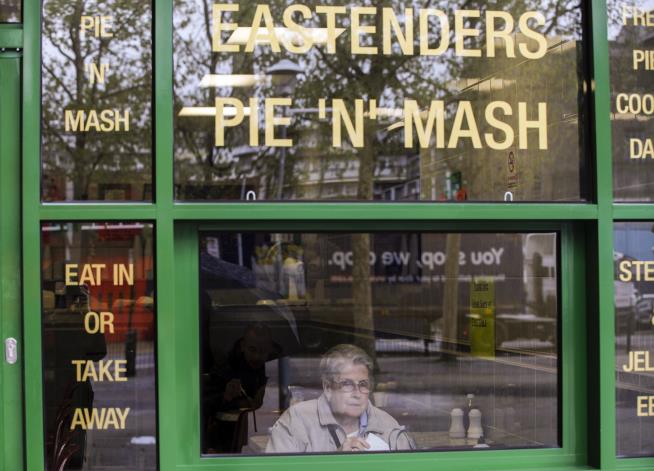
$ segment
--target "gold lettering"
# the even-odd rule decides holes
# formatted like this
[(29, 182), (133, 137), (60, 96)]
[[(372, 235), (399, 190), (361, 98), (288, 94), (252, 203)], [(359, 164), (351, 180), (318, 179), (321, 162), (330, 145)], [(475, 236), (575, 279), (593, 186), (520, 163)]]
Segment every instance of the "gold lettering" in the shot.
[(249, 127), (249, 145), (254, 147), (259, 145), (259, 119), (258, 98), (250, 98), (249, 101), (250, 112)]
[(72, 110), (65, 110), (65, 132), (77, 132), (83, 128), (84, 118), (84, 111), (78, 110), (75, 115), (74, 115)]
[(124, 264), (113, 264), (113, 282), (114, 286), (122, 286), (125, 284), (132, 286), (134, 283), (134, 264), (128, 264), (127, 266)]
[[(253, 52), (257, 40), (261, 42), (269, 42), (273, 52), (277, 53), (281, 52), (279, 41), (276, 35), (273, 21), (269, 5), (257, 4), (253, 19), (249, 37), (245, 48), (245, 52)], [(264, 21), (263, 29), (267, 30), (265, 34), (259, 35), (259, 31), (262, 27), (260, 22)]]
[(113, 37), (113, 33), (110, 31), (112, 27), (113, 16), (81, 16), (80, 21), (80, 30), (85, 31), (93, 30), (94, 36), (97, 37)]
[(120, 429), (125, 429), (125, 425), (127, 417), (130, 411), (130, 408), (127, 408), (123, 409), (117, 408), (116, 411), (118, 415), (120, 422)]
[[(515, 58), (513, 35), (512, 37), (514, 25), (513, 17), (507, 12), (499, 11), (486, 11), (486, 26), (487, 30), (486, 39), (487, 57), (495, 57), (496, 40), (503, 40), (507, 58)], [(499, 19), (503, 21), (505, 26), (502, 30), (495, 29), (495, 19)]]
[(340, 32), (336, 26), (336, 15), (346, 13), (346, 7), (342, 6), (333, 6), (317, 5), (315, 11), (319, 14), (324, 14), (326, 19), (327, 37), (327, 52), (333, 55), (336, 51), (336, 39)]
[(488, 124), (504, 133), (505, 139), (499, 142), (495, 140), (493, 133), (485, 133), (485, 140), (489, 148), (496, 150), (503, 150), (507, 149), (513, 145), (514, 137), (514, 132), (511, 126), (495, 118), (494, 113), (495, 109), (499, 109), (506, 115), (512, 115), (512, 109), (508, 102), (500, 101), (495, 101), (490, 103), (489, 103), (485, 110), (485, 117)]
[(538, 129), (538, 135), (539, 149), (544, 150), (548, 149), (547, 136), (547, 104), (543, 102), (538, 102), (538, 118), (532, 121), (527, 119), (527, 108), (525, 102), (518, 102), (519, 149), (528, 149), (528, 144), (527, 129)]
[[(224, 146), (224, 132), (226, 126), (232, 127), (241, 123), (244, 116), (244, 112), (242, 103), (239, 99), (231, 97), (217, 97), (215, 101), (216, 116), (215, 117), (215, 146), (219, 147)], [(226, 119), (227, 114), (234, 116), (230, 119)], [(231, 105), (230, 108), (226, 108), (226, 105)]]
[(78, 276), (77, 270), (78, 266), (77, 264), (65, 264), (65, 285), (68, 286), (74, 285), (78, 285), (77, 281), (73, 279)]
[(413, 148), (413, 123), (416, 123), (415, 128), (418, 138), (420, 148), (428, 148), (430, 143), (432, 130), (436, 127), (436, 148), (444, 148), (444, 102), (440, 100), (432, 100), (427, 115), (426, 123), (424, 127), (419, 108), (416, 100), (411, 100), (407, 99), (404, 103), (404, 132), (405, 148)]
[(222, 16), (223, 12), (236, 12), (240, 9), (238, 4), (214, 4), (212, 12), (213, 21), (212, 50), (215, 52), (238, 52), (240, 47), (236, 44), (222, 44), (222, 32), (235, 30), (238, 26), (234, 23), (222, 22)]
[(107, 109), (99, 112), (99, 117), (97, 110), (90, 110), (86, 112), (83, 110), (65, 110), (65, 130), (68, 132), (87, 132), (91, 131), (100, 132), (106, 132), (121, 131), (121, 124), (124, 131), (129, 131), (129, 110), (125, 110), (122, 116), (118, 109)]
[(109, 70), (109, 64), (101, 63), (99, 68), (96, 63), (87, 63), (86, 66), (89, 76), (89, 83), (94, 84), (95, 82), (103, 84), (105, 80), (105, 75)]
[(351, 118), (345, 106), (344, 100), (340, 99), (334, 99), (332, 103), (333, 112), (332, 133), (332, 145), (335, 147), (341, 147), (342, 143), (341, 128), (341, 123), (344, 124), (350, 140), (354, 148), (361, 148), (364, 144), (364, 103), (362, 99), (355, 99), (355, 124), (353, 125)]
[(91, 286), (97, 286), (101, 285), (102, 272), (106, 266), (105, 264), (84, 264), (82, 268), (82, 272), (79, 281), (79, 285), (85, 284), (89, 284)]
[(654, 416), (654, 396), (637, 396), (637, 416), (642, 417), (647, 417)]
[(619, 269), (620, 271), (619, 276), (619, 280), (625, 282), (630, 282), (632, 278), (632, 274), (630, 270), (631, 263), (627, 260), (624, 260), (619, 263)]
[(292, 4), (285, 9), (283, 15), (283, 21), (286, 28), (290, 31), (298, 34), (302, 39), (302, 44), (295, 45), (292, 40), (283, 44), (290, 52), (297, 53), (305, 53), (310, 50), (314, 43), (313, 39), (306, 29), (298, 24), (293, 19), (293, 14), (297, 12), (305, 19), (307, 20), (311, 19), (312, 15), (310, 8), (305, 5), (296, 4)]
[(107, 408), (100, 408), (98, 413), (98, 409), (94, 408), (90, 409), (84, 407), (84, 417), (86, 425), (86, 429), (89, 430), (97, 429), (100, 430), (104, 429), (104, 425)]
[(526, 12), (519, 18), (519, 27), (522, 34), (526, 37), (535, 40), (538, 46), (535, 51), (529, 51), (526, 43), (521, 43), (518, 45), (518, 49), (525, 58), (532, 59), (538, 59), (544, 57), (547, 51), (547, 41), (544, 35), (530, 28), (528, 21), (531, 19), (535, 20), (537, 26), (545, 26), (545, 18), (541, 12)]
[[(434, 56), (443, 54), (447, 49), (449, 45), (449, 22), (445, 13), (441, 10), (430, 8), (419, 10), (420, 47), (420, 54), (427, 56)], [(429, 17), (436, 16), (440, 23), (441, 28), (440, 33), (440, 44), (434, 49), (430, 49), (429, 44)]]
[(127, 360), (114, 360), (115, 367), (114, 372), (115, 382), (126, 382), (127, 380), (126, 374), (127, 368)]
[[(461, 101), (459, 104), (448, 143), (448, 148), (453, 148), (457, 147), (459, 138), (467, 137), (471, 139), (474, 148), (480, 148), (482, 147), (478, 129), (470, 101)], [(468, 125), (468, 129), (462, 129), (464, 118)]]
[(76, 381), (81, 383), (82, 379), (82, 365), (84, 365), (86, 361), (87, 360), (72, 360), (71, 363), (75, 366), (76, 372)]
[(117, 430), (125, 429), (127, 417), (131, 408), (120, 409), (122, 408), (76, 408), (71, 422), (70, 429), (74, 430), (77, 426), (84, 430), (106, 430), (110, 428)]
[(365, 34), (373, 34), (377, 31), (375, 26), (361, 26), (361, 15), (373, 15), (377, 12), (375, 7), (351, 7), (351, 51), (353, 55), (362, 54), (377, 54), (377, 47), (371, 46), (361, 46), (360, 41), (360, 35)]
[(413, 30), (413, 8), (406, 8), (404, 16), (405, 20), (405, 33), (402, 32), (398, 19), (392, 8), (384, 7), (382, 10), (383, 54), (388, 55), (392, 54), (391, 35), (394, 32), (403, 55), (414, 55)]
[(274, 126), (279, 125), (288, 126), (291, 121), (290, 117), (278, 117), (274, 116), (274, 106), (290, 106), (292, 102), (291, 98), (266, 98), (264, 106), (265, 132), (265, 145), (275, 147), (291, 147), (293, 144), (292, 139), (275, 138), (274, 133)]
[(99, 313), (92, 311), (85, 314), (84, 323), (85, 331), (90, 334), (103, 333), (107, 332), (114, 333), (114, 315), (110, 312), (103, 312)]
[(464, 40), (467, 37), (479, 37), (480, 32), (477, 28), (466, 28), (464, 25), (464, 21), (465, 17), (478, 18), (480, 17), (480, 10), (455, 10), (455, 54), (464, 57), (481, 57), (481, 50), (477, 49), (465, 49)]
[(75, 428), (79, 426), (83, 429), (85, 430), (86, 428), (86, 423), (84, 420), (84, 416), (81, 408), (76, 408), (74, 412), (73, 418), (71, 422), (70, 429), (70, 430), (74, 430)]
[[(619, 265), (620, 271), (619, 279), (622, 281), (631, 281), (635, 278), (635, 281), (654, 281), (654, 261), (622, 260)], [(635, 268), (635, 277), (633, 277), (632, 272)]]
[(92, 360), (71, 360), (71, 364), (75, 366), (77, 382), (84, 382), (90, 380), (97, 382), (123, 382), (127, 381), (126, 374), (126, 370), (127, 360), (99, 360), (97, 367)]
[(635, 26), (641, 26), (650, 27), (654, 26), (654, 13), (650, 10), (645, 10), (642, 8), (630, 5), (624, 4), (622, 6), (622, 24), (625, 25), (631, 24)]
[(654, 159), (654, 141), (650, 138), (643, 140), (636, 138), (629, 138), (630, 152), (630, 159), (643, 159), (650, 158)]

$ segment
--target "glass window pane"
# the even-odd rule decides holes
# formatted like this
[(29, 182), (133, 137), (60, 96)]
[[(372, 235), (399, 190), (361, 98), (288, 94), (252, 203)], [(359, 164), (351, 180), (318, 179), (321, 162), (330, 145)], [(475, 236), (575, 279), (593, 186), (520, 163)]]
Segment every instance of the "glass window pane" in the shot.
[(174, 0), (174, 56), (175, 176), (177, 200), (267, 200), (504, 201), (577, 201), (585, 199), (585, 133), (582, 124), (586, 118), (581, 7), (577, 1), (549, 1), (530, 4), (509, 1), (466, 3), (440, 0), (429, 4), (436, 12), (394, 0), (373, 3), (368, 0), (327, 7), (315, 2), (306, 7), (292, 7), (293, 1), (255, 7), (246, 1), (220, 5), (204, 0)]
[(149, 1), (85, 0), (77, 2), (45, 0), (43, 4), (42, 37), (42, 201), (151, 201), (153, 192), (152, 85), (152, 7)]
[(615, 224), (614, 235), (616, 339), (617, 425), (616, 433), (617, 445), (617, 455), (623, 457), (654, 456), (654, 379), (651, 373), (654, 368), (654, 343), (654, 222), (627, 222)]
[(22, 20), (22, 0), (0, 0), (0, 23), (20, 23)]
[(47, 471), (80, 470), (157, 471), (156, 347), (153, 247), (153, 225), (149, 223), (112, 223), (50, 223), (42, 225), (42, 302), (45, 459)]
[(560, 446), (558, 267), (557, 233), (227, 233), (203, 232), (200, 237), (201, 438), (203, 454), (324, 453), (353, 450), (466, 450), (478, 447), (491, 449)]
[(654, 56), (651, 52), (652, 44), (649, 23), (645, 24), (641, 19), (646, 13), (648, 19), (654, 6), (654, 0), (641, 0), (627, 3), (615, 0), (608, 0), (607, 5), (609, 22), (608, 26), (610, 63), (611, 92), (611, 109), (614, 197), (616, 201), (654, 201), (654, 142), (651, 137), (654, 130), (652, 119), (654, 112), (654, 97), (651, 93), (654, 83), (654, 79), (651, 75), (654, 68)]

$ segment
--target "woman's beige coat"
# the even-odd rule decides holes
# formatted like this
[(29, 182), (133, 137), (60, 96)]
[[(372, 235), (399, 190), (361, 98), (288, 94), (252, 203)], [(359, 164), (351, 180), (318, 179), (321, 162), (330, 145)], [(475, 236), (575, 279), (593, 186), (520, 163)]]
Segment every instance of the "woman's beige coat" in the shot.
[[(341, 444), (346, 440), (346, 433), (334, 418), (327, 400), (324, 394), (317, 399), (302, 402), (294, 405), (285, 411), (272, 428), (271, 437), (266, 448), (266, 453), (336, 452), (337, 447), (328, 428), (333, 428)], [(367, 411), (368, 419), (367, 433), (372, 433), (378, 436), (390, 445), (391, 450), (409, 450), (413, 448), (412, 440), (407, 433), (392, 416), (380, 409), (368, 403)]]

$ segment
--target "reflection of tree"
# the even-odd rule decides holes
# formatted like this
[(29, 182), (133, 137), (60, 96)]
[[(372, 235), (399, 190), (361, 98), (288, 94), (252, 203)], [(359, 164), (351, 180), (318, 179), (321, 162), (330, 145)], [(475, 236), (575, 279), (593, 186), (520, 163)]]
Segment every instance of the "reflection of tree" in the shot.
[(0, 22), (20, 22), (21, 16), (21, 0), (4, 0), (0, 2)]
[[(645, 63), (641, 62), (635, 71), (633, 63), (633, 50), (647, 51), (652, 49), (654, 42), (648, 28), (632, 24), (631, 11), (627, 10), (627, 25), (623, 24), (622, 5), (630, 8), (634, 6), (611, 0), (607, 4), (608, 15), (610, 67), (612, 126), (612, 150), (614, 166), (613, 183), (615, 198), (624, 201), (651, 201), (654, 187), (654, 160), (650, 158), (631, 159), (630, 139), (637, 139), (644, 144), (653, 132), (652, 117), (641, 114), (637, 116), (630, 113), (617, 114), (616, 97), (621, 93), (644, 95), (651, 93), (652, 85), (651, 71), (645, 69)], [(640, 3), (639, 8), (643, 11), (652, 10), (652, 1)], [(635, 148), (636, 156), (639, 149)]]
[(446, 235), (446, 260), (444, 269), (445, 277), (443, 304), (443, 336), (450, 345), (450, 347), (455, 347), (459, 337), (458, 328), (459, 272), (459, 252), (461, 241), (461, 233), (451, 233)]
[[(264, 82), (249, 88), (228, 87), (199, 89), (199, 81), (207, 73), (236, 73), (265, 74), (269, 67), (284, 58), (298, 62), (304, 70), (294, 91), (294, 108), (315, 109), (319, 98), (343, 98), (352, 110), (355, 98), (376, 99), (379, 107), (401, 110), (405, 98), (416, 99), (424, 110), (431, 99), (471, 99), (483, 117), (483, 105), (493, 99), (505, 99), (513, 105), (520, 97), (530, 103), (550, 99), (571, 105), (559, 115), (552, 113), (553, 120), (558, 123), (561, 115), (578, 116), (577, 93), (581, 79), (580, 55), (567, 53), (564, 61), (556, 50), (540, 60), (508, 59), (500, 45), (497, 58), (462, 58), (454, 55), (453, 9), (479, 10), (480, 20), (470, 19), (465, 26), (478, 28), (480, 35), (465, 46), (486, 51), (485, 10), (510, 12), (515, 20), (525, 11), (539, 11), (545, 18), (545, 25), (538, 29), (549, 37), (550, 43), (576, 41), (581, 37), (581, 6), (572, 0), (550, 0), (546, 2), (505, 0), (490, 7), (485, 2), (471, 1), (455, 6), (442, 0), (406, 3), (398, 0), (363, 0), (356, 5), (375, 7), (378, 13), (375, 17), (377, 31), (381, 31), (381, 7), (391, 7), (401, 20), (406, 8), (414, 8), (414, 55), (402, 55), (396, 43), (391, 55), (351, 55), (347, 14), (338, 19), (345, 32), (338, 37), (335, 54), (328, 54), (324, 45), (314, 46), (306, 55), (286, 52), (273, 53), (269, 45), (261, 44), (251, 53), (211, 53), (209, 20), (211, 0), (178, 0), (175, 4), (175, 114), (184, 106), (212, 106), (214, 96), (275, 96), (275, 91)], [(378, 199), (386, 187), (413, 178), (403, 169), (391, 169), (385, 163), (419, 151), (404, 149), (400, 131), (387, 132), (387, 126), (400, 118), (365, 119), (365, 146), (360, 149), (351, 148), (346, 137), (343, 148), (335, 149), (316, 138), (313, 153), (299, 145), (287, 151), (283, 199), (341, 198)], [(264, 199), (274, 192), (280, 149), (253, 149), (247, 158), (235, 151), (247, 146), (245, 125), (229, 129), (226, 148), (212, 147), (213, 119), (178, 118), (176, 124), (177, 184), (203, 184), (217, 188), (196, 194), (198, 198), (240, 198), (230, 187), (246, 180)], [(475, 186), (474, 199), (497, 199), (497, 186), (505, 186), (500, 159), (488, 156), (488, 149), (473, 149), (464, 138), (457, 149), (431, 150), (421, 160), (434, 160), (436, 167), (452, 170), (449, 160), (465, 160), (467, 177)], [(449, 51), (439, 56), (419, 56), (417, 9), (427, 7), (440, 9), (448, 13), (451, 24)], [(287, 133), (297, 144), (305, 136), (330, 135), (330, 127), (317, 119), (316, 112), (297, 113)], [(558, 196), (539, 191), (545, 152), (537, 157), (524, 156), (523, 169), (535, 191), (524, 197), (561, 199), (570, 195)], [(507, 91), (512, 87), (519, 92), (498, 97), (483, 91), (484, 84), (461, 86), (461, 79), (471, 80), (492, 77), (507, 80)], [(244, 26), (251, 25), (253, 9), (241, 8), (239, 12), (226, 16), (224, 20)], [(270, 5), (276, 25), (281, 25), (281, 12), (291, 1), (276, 0)], [(551, 153), (562, 161), (575, 162), (568, 155), (573, 150), (568, 146)], [(362, 37), (364, 45), (381, 47), (381, 38), (375, 34)], [(324, 27), (323, 16), (314, 14), (307, 27)], [(432, 43), (438, 39), (439, 21), (431, 17)], [(426, 165), (421, 165), (421, 181), (428, 189), (430, 177)], [(577, 121), (573, 120), (555, 131), (566, 133), (568, 129), (577, 129)], [(578, 173), (564, 165), (573, 186), (578, 182)], [(553, 87), (548, 96), (547, 82), (552, 82), (565, 91), (556, 96)], [(307, 160), (318, 164), (318, 172), (307, 171)], [(449, 106), (446, 111), (450, 125), (455, 109)], [(528, 41), (514, 32), (515, 43)], [(306, 4), (313, 12), (319, 1)], [(380, 177), (385, 167), (388, 184)], [(431, 198), (431, 191), (423, 191), (423, 198)], [(564, 172), (559, 173), (548, 180), (559, 179)], [(315, 183), (314, 192), (305, 187)], [(325, 192), (325, 185), (331, 185), (331, 191)], [(574, 137), (566, 135), (564, 142)]]
[[(251, 88), (199, 89), (199, 80), (207, 73), (237, 73), (264, 74), (269, 67), (285, 57), (298, 62), (304, 70), (295, 88), (294, 108), (315, 109), (319, 99), (343, 99), (354, 110), (354, 99), (375, 99), (379, 108), (402, 109), (405, 98), (415, 99), (426, 110), (431, 100), (454, 98), (474, 100), (478, 108), (493, 96), (472, 88), (463, 93), (454, 84), (461, 79), (477, 80), (494, 74), (519, 82), (530, 102), (538, 101), (537, 88), (562, 72), (558, 66), (546, 72), (535, 60), (519, 69), (514, 65), (523, 59), (462, 59), (454, 55), (453, 38), (448, 53), (438, 56), (402, 55), (397, 44), (391, 55), (351, 55), (349, 29), (338, 37), (335, 54), (328, 54), (324, 46), (314, 46), (307, 54), (273, 53), (266, 44), (256, 48), (255, 53), (211, 53), (211, 42), (206, 32), (206, 20), (210, 14), (209, 0), (176, 0), (175, 5), (175, 115), (184, 106), (211, 106), (217, 94), (245, 99), (246, 95), (275, 96), (275, 91), (264, 84)], [(384, 158), (397, 159), (408, 154), (421, 154), (421, 180), (426, 181), (437, 174), (426, 172), (422, 160), (432, 159), (447, 167), (449, 159), (465, 160), (466, 175), (477, 187), (477, 199), (496, 199), (498, 182), (504, 186), (503, 174), (497, 171), (497, 158), (490, 168), (487, 149), (477, 150), (465, 143), (452, 151), (404, 149), (401, 133), (387, 131), (396, 118), (365, 119), (365, 145), (357, 150), (346, 143), (338, 150), (329, 145), (330, 126), (318, 120), (316, 114), (305, 113), (295, 119), (287, 134), (297, 143), (318, 135), (313, 146), (298, 146), (287, 153), (283, 198), (312, 198), (299, 190), (305, 182), (303, 158), (318, 164), (315, 198), (351, 198), (371, 200), (380, 198), (384, 187), (378, 176)], [(207, 185), (200, 194), (179, 195), (190, 198), (240, 198), (229, 187), (246, 180), (265, 196), (272, 193), (265, 188), (274, 188), (279, 159), (279, 149), (254, 149), (247, 165), (240, 165), (234, 150), (246, 145), (245, 126), (231, 130), (226, 148), (212, 148), (213, 120), (187, 120), (176, 118), (176, 182), (183, 186), (200, 181)], [(580, 37), (580, 5), (572, 0), (527, 1), (505, 0), (495, 4), (491, 9), (510, 12), (516, 18), (526, 10), (541, 11), (547, 20), (542, 32), (574, 40)], [(369, 265), (370, 235), (353, 235), (353, 294), (356, 327), (364, 331), (373, 331)], [(482, 1), (466, 1), (456, 6), (442, 0), (409, 3), (397, 0), (360, 0), (357, 5), (377, 8), (376, 29), (381, 32), (381, 8), (390, 6), (400, 17), (407, 7), (442, 9), (451, 18), (453, 9), (480, 10), (482, 19), (489, 7)], [(572, 101), (577, 114), (578, 56), (574, 53), (574, 66), (564, 81), (564, 89), (573, 83), (572, 96), (557, 97), (561, 102)], [(243, 8), (226, 21), (250, 26), (253, 10)], [(274, 0), (269, 6), (279, 25), (281, 13), (290, 1)], [(485, 49), (485, 28), (479, 27), (481, 35), (466, 47)], [(381, 51), (381, 37), (369, 34), (364, 41)], [(448, 313), (457, 313), (455, 292), (445, 307)], [(456, 279), (456, 256), (452, 256), (447, 276)], [(458, 253), (458, 243), (452, 241), (448, 246), (448, 255)], [(395, 173), (396, 181), (407, 180), (405, 168)], [(516, 94), (507, 94), (508, 87), (503, 98), (512, 104), (517, 102)], [(440, 31), (438, 19), (431, 18), (431, 31)], [(312, 26), (319, 27), (323, 17), (314, 14)], [(532, 163), (525, 173), (537, 174), (540, 169)], [(344, 171), (343, 163), (355, 165), (354, 172)], [(305, 4), (314, 11), (319, 2), (314, 0)], [(575, 159), (569, 159), (568, 148), (561, 156), (576, 165)], [(325, 186), (336, 186), (336, 191), (326, 194)], [(447, 118), (451, 123), (453, 108), (447, 108)], [(415, 51), (419, 50), (419, 35), (415, 34)], [(198, 24), (205, 24), (205, 30), (197, 32)], [(534, 200), (542, 197), (537, 191)]]
[[(149, 2), (136, 2), (125, 0), (111, 0), (100, 3), (90, 0), (47, 0), (43, 8), (42, 115), (43, 137), (44, 196), (45, 200), (75, 199), (104, 199), (106, 195), (97, 193), (97, 184), (113, 184), (123, 189), (125, 199), (143, 199), (145, 191), (142, 185), (150, 182), (152, 165), (151, 84), (152, 59), (151, 44), (151, 6)], [(129, 109), (130, 123), (128, 132), (65, 132), (64, 114), (65, 110), (92, 110), (115, 109), (122, 113)], [(91, 32), (83, 33), (80, 29), (81, 16), (113, 15), (112, 29), (113, 37), (94, 38)], [(94, 81), (90, 84), (88, 66), (94, 63), (99, 69), (103, 62), (110, 65), (103, 84)], [(72, 195), (66, 195), (72, 186)]]

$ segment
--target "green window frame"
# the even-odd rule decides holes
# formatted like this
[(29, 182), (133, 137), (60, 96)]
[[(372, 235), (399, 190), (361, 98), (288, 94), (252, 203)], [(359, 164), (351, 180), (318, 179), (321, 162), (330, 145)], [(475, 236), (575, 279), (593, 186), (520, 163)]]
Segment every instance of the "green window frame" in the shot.
[[(23, 47), (22, 134), (22, 189), (15, 184), (1, 187), (2, 196), (22, 197), (22, 239), (25, 443), (25, 470), (44, 470), (40, 297), (40, 224), (47, 221), (134, 220), (154, 222), (156, 233), (158, 364), (159, 464), (162, 471), (191, 471), (224, 467), (241, 469), (314, 467), (323, 471), (343, 464), (364, 469), (393, 469), (400, 465), (416, 471), (441, 466), (445, 469), (554, 469), (649, 470), (654, 468), (654, 458), (617, 459), (615, 433), (615, 337), (613, 299), (613, 223), (618, 220), (654, 220), (653, 204), (613, 204), (609, 78), (606, 2), (602, 0), (583, 2), (590, 11), (591, 76), (588, 88), (594, 109), (593, 138), (595, 202), (586, 204), (564, 204), (460, 203), (456, 204), (366, 203), (175, 203), (173, 198), (172, 33), (172, 0), (156, 0), (154, 33), (155, 55), (154, 73), (155, 115), (155, 201), (151, 204), (72, 203), (43, 205), (40, 200), (40, 0), (24, 0), (24, 27), (0, 28), (0, 47)], [(308, 230), (318, 227), (336, 230), (441, 229), (507, 230), (553, 229), (561, 232), (562, 273), (562, 334), (561, 359), (562, 448), (476, 452), (449, 452), (358, 456), (234, 457), (200, 458), (199, 445), (199, 399), (197, 318), (176, 316), (176, 312), (197, 312), (197, 300), (189, 296), (188, 279), (197, 287), (197, 230), (205, 227), (234, 230)]]
[[(171, 424), (176, 424), (171, 437), (173, 443), (185, 442), (184, 453), (176, 455), (178, 469), (199, 470), (209, 465), (242, 467), (248, 469), (264, 462), (269, 470), (301, 470), (308, 464), (325, 469), (347, 464), (389, 471), (400, 466), (410, 466), (412, 470), (440, 466), (454, 470), (479, 469), (480, 463), (485, 463), (490, 469), (505, 470), (558, 465), (572, 467), (586, 460), (584, 429), (575, 429), (574, 423), (586, 423), (586, 409), (583, 403), (586, 391), (584, 338), (583, 334), (584, 316), (565, 315), (576, 312), (585, 312), (584, 265), (582, 230), (573, 223), (542, 221), (527, 224), (523, 221), (482, 222), (470, 221), (401, 221), (328, 221), (304, 221), (282, 222), (278, 221), (244, 222), (237, 221), (205, 222), (184, 221), (176, 223), (174, 232), (176, 255), (174, 281), (175, 286), (185, 285), (185, 290), (175, 296), (174, 312), (199, 313), (199, 291), (198, 232), (202, 230), (275, 232), (282, 231), (334, 231), (354, 232), (363, 231), (484, 231), (499, 232), (529, 230), (558, 231), (561, 238), (561, 284), (573, 288), (563, 292), (561, 303), (561, 326), (560, 358), (566, 358), (560, 365), (562, 422), (560, 426), (562, 433), (561, 448), (551, 448), (495, 451), (491, 453), (465, 452), (424, 452), (372, 455), (368, 456), (334, 455), (310, 456), (200, 457), (200, 419), (199, 404), (190, 404), (182, 408), (169, 404), (168, 410), (173, 410)], [(176, 397), (199, 399), (199, 369), (187, 365), (199, 365), (198, 316), (188, 315), (183, 321), (175, 323), (174, 330), (168, 333), (175, 340), (173, 348), (175, 377), (172, 386)]]
[[(22, 427), (22, 367), (23, 346), (21, 341), (20, 250), (20, 233), (16, 230), (20, 215), (20, 201), (16, 196), (20, 191), (18, 183), (20, 172), (20, 122), (15, 118), (20, 111), (20, 86), (21, 54), (14, 48), (0, 52), (0, 144), (0, 186), (3, 190), (0, 194), (0, 213), (2, 220), (0, 227), (0, 277), (4, 280), (0, 289), (0, 337), (4, 349), (6, 339), (12, 338), (18, 340), (15, 363), (11, 364), (5, 360), (4, 351), (0, 368), (0, 450), (0, 468), (9, 469), (22, 462), (23, 454)], [(0, 28), (0, 41), (20, 38), (20, 31), (15, 28), (3, 25)]]

